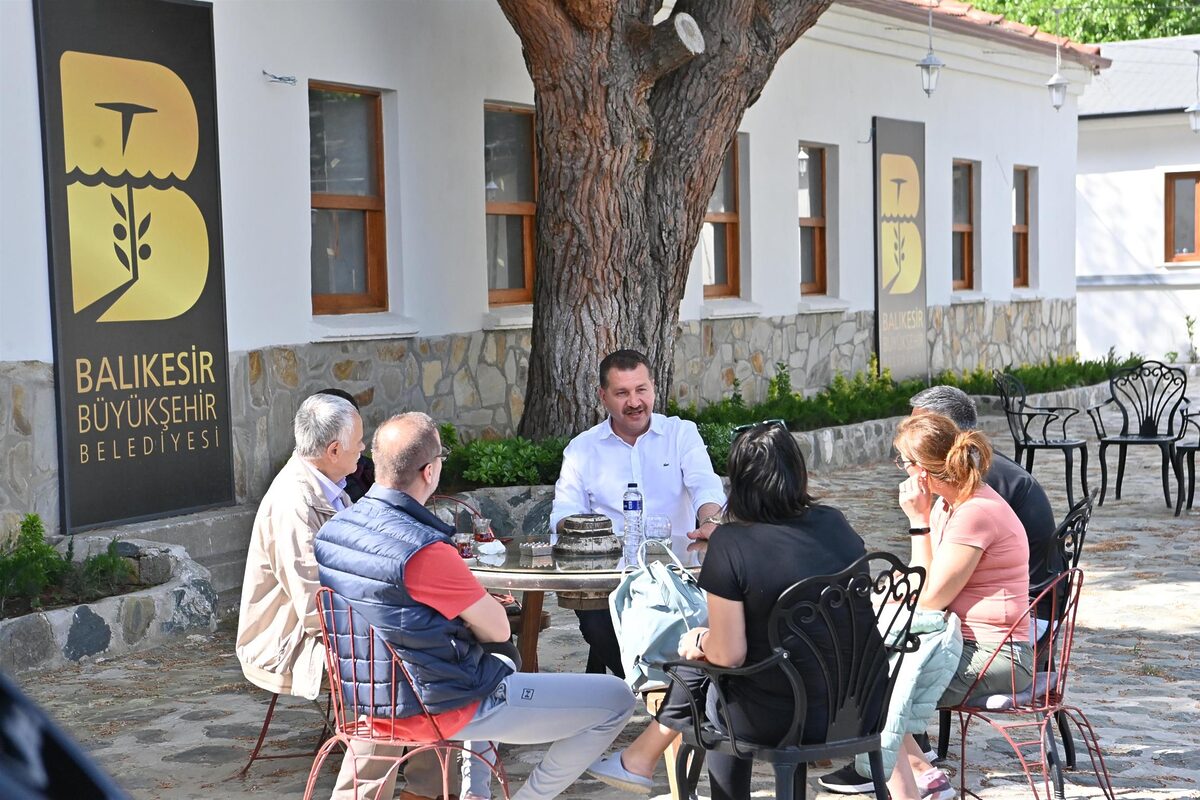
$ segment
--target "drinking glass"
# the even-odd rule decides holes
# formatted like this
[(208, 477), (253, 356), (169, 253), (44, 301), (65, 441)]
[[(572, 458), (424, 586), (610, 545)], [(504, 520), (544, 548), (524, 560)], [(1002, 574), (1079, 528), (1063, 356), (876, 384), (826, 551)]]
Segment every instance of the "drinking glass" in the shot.
[(672, 531), (670, 518), (662, 515), (650, 515), (645, 518), (644, 529), (644, 533), (645, 539), (650, 540), (666, 541), (670, 540)]
[(472, 534), (464, 532), (454, 533), (453, 540), (461, 558), (470, 558), (474, 557), (473, 546), (473, 538)]
[(479, 516), (473, 516), (472, 522), (475, 541), (482, 542), (492, 541), (495, 537), (491, 529), (491, 522), (490, 518)]

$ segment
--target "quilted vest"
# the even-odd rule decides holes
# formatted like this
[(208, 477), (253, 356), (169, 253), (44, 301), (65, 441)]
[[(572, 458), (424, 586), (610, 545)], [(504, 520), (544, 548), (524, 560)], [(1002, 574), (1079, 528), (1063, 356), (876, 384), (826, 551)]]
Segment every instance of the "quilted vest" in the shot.
[[(318, 533), (314, 546), (321, 584), (333, 590), (339, 603), (347, 602), (359, 620), (353, 632), (337, 629), (342, 657), (340, 671), (347, 691), (355, 673), (361, 681), (370, 668), (376, 676), (375, 697), (357, 697), (357, 713), (366, 713), (369, 704), (377, 716), (393, 713), (400, 718), (421, 714), (421, 705), (400, 672), (391, 687), (391, 656), (378, 641), (372, 655), (363, 621), (375, 627), (377, 636), (388, 642), (409, 670), (424, 708), (435, 714), (458, 708), (487, 696), (512, 670), (502, 661), (486, 653), (461, 618), (450, 619), (413, 599), (404, 585), (405, 564), (421, 549), (437, 542), (451, 543), (453, 528), (435, 517), (406, 493), (375, 485), (362, 499), (327, 522)], [(334, 625), (345, 627), (346, 615), (334, 614)], [(367, 692), (367, 685), (361, 684), (359, 694)], [(349, 658), (351, 637), (354, 657)]]

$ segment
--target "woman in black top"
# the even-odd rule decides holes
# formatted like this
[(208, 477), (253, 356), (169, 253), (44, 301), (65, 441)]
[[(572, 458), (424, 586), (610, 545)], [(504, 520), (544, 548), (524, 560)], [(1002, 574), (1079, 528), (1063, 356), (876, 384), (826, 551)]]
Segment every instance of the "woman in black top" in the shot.
[[(807, 469), (796, 441), (781, 423), (759, 423), (742, 432), (732, 444), (728, 466), (730, 489), (726, 509), (727, 522), (713, 530), (698, 581), (708, 594), (709, 628), (691, 628), (679, 642), (682, 657), (729, 667), (758, 662), (771, 654), (766, 625), (771, 611), (783, 590), (810, 576), (838, 573), (866, 554), (864, 543), (838, 510), (815, 503), (808, 491)], [(765, 743), (776, 741), (786, 732), (792, 718), (792, 691), (781, 671), (770, 670), (730, 683), (726, 692), (732, 724), (740, 739)], [(606, 783), (648, 794), (655, 765), (674, 735), (653, 723), (629, 748), (599, 761), (588, 771)], [(752, 762), (712, 752), (706, 755), (713, 800), (738, 800), (749, 797)], [(805, 728), (823, 738), (827, 717), (822, 678), (816, 665), (798, 661), (795, 665), (808, 688), (809, 706)], [(678, 730), (691, 724), (688, 701), (673, 687), (657, 717), (660, 724)], [(700, 672), (691, 685), (699, 703), (708, 705), (707, 719), (717, 720), (713, 698)]]

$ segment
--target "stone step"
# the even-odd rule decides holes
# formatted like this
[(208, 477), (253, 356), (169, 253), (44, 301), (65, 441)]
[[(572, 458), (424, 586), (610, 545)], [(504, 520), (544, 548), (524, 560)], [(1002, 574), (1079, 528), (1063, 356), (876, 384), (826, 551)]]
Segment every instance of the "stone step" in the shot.
[(231, 551), (202, 558), (197, 561), (210, 571), (212, 585), (218, 596), (218, 609), (221, 616), (231, 609), (236, 610), (239, 600), (245, 572), (246, 550)]
[(208, 510), (198, 513), (125, 525), (87, 532), (91, 535), (118, 536), (123, 539), (141, 539), (184, 546), (191, 558), (203, 564), (210, 557), (238, 551), (245, 556), (257, 507), (256, 503)]

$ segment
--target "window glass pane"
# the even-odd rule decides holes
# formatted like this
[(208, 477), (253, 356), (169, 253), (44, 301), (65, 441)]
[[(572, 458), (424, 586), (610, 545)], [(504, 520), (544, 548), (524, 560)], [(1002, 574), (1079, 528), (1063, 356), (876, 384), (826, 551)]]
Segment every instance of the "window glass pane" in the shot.
[(1023, 281), (1022, 271), (1021, 273), (1026, 234), (1015, 232), (1013, 235), (1013, 276), (1015, 284)]
[(376, 96), (349, 92), (309, 89), (310, 117), (310, 172), (312, 192), (354, 195), (378, 195), (376, 160)]
[(822, 160), (823, 148), (800, 146), (798, 160), (799, 199), (799, 217), (824, 217)]
[(705, 223), (702, 227), (700, 239), (702, 263), (702, 272), (705, 285), (721, 285), (728, 284), (729, 279), (728, 272), (727, 245), (726, 241), (728, 225), (723, 223)]
[(1013, 225), (1027, 225), (1027, 210), (1026, 205), (1028, 172), (1023, 169), (1016, 169), (1013, 175)]
[(961, 232), (954, 232), (952, 235), (952, 277), (953, 281), (961, 281), (965, 280), (964, 250), (963, 251), (965, 234)]
[(970, 211), (971, 183), (971, 166), (967, 164), (954, 164), (953, 169), (953, 223), (967, 225), (972, 224)]
[(312, 231), (311, 265), (313, 294), (357, 294), (367, 292), (366, 271), (365, 220), (366, 212), (349, 210), (311, 209)]
[(816, 245), (815, 228), (802, 226), (800, 230), (800, 250), (801, 284), (812, 284), (816, 282)]
[(736, 213), (737, 209), (736, 202), (736, 177), (734, 164), (736, 141), (730, 147), (724, 160), (715, 190), (708, 204), (708, 213)]
[(533, 154), (533, 114), (521, 112), (485, 109), (485, 192), (488, 201), (511, 202), (534, 202)]
[(523, 217), (512, 215), (487, 215), (486, 220), (488, 289), (492, 290), (505, 289), (525, 289)]
[(1172, 248), (1174, 255), (1196, 254), (1196, 178), (1178, 178), (1173, 181), (1174, 219), (1174, 230)]

